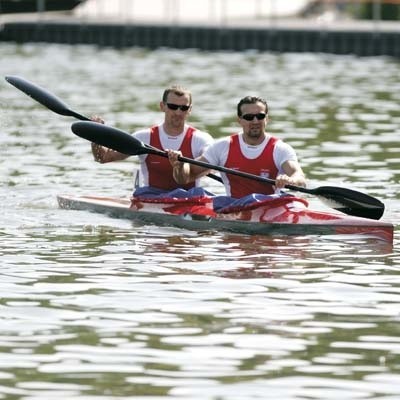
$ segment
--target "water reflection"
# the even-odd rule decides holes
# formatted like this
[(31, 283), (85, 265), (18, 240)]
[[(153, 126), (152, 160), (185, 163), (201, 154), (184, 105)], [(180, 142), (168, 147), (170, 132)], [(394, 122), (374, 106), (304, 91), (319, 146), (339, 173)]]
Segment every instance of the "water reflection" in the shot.
[[(398, 368), (399, 238), (396, 226), (394, 247), (375, 240), (358, 237), (267, 237), (201, 232), (137, 224), (90, 213), (57, 209), (56, 195), (62, 193), (128, 196), (132, 188), (132, 169), (138, 166), (134, 158), (119, 164), (99, 165), (92, 162), (89, 145), (69, 132), (72, 119), (61, 117), (40, 106), (5, 82), (1, 83), (0, 135), (1, 289), (0, 318), (0, 398), (102, 398), (278, 399), (367, 398), (400, 396)], [(237, 130), (234, 113), (237, 100), (247, 93), (263, 93), (271, 107), (271, 130), (296, 147), (308, 177), (319, 186), (331, 182), (378, 196), (386, 205), (385, 218), (397, 225), (400, 218), (398, 174), (400, 164), (398, 139), (399, 63), (387, 58), (364, 58), (301, 54), (279, 55), (263, 53), (209, 53), (189, 51), (132, 49), (121, 51), (84, 46), (20, 45), (0, 44), (0, 75), (20, 75), (51, 90), (83, 115), (102, 114), (108, 123), (129, 131), (157, 122), (160, 88), (176, 80), (192, 88), (195, 104), (192, 120), (197, 126), (219, 136)], [(213, 192), (223, 192), (216, 182), (204, 181)], [(313, 207), (324, 208), (317, 199), (310, 199)]]

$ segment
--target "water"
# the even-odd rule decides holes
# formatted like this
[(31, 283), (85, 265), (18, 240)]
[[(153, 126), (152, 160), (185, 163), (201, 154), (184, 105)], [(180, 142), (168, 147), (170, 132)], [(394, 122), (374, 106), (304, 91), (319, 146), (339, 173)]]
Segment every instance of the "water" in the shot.
[[(394, 247), (378, 241), (357, 237), (256, 237), (210, 232), (198, 232), (136, 224), (86, 212), (59, 210), (55, 195), (62, 193), (128, 196), (132, 188), (132, 170), (138, 167), (134, 158), (118, 163), (99, 165), (92, 161), (89, 144), (71, 133), (70, 126), (74, 120), (50, 112), (3, 80), (1, 84), (0, 138), (1, 289), (0, 318), (0, 398), (7, 399), (223, 399), (400, 399), (399, 270), (399, 188), (400, 64), (389, 58), (364, 58), (301, 54), (211, 53), (162, 49), (154, 51), (135, 49), (120, 51), (87, 46), (25, 45), (0, 44), (0, 75), (19, 75), (49, 89), (82, 115), (101, 114), (109, 124), (130, 131), (155, 123), (162, 117), (157, 108), (163, 88), (174, 81), (192, 88), (195, 102), (191, 122), (219, 136), (236, 131), (235, 109), (238, 99), (247, 94), (261, 94), (269, 100), (271, 119), (269, 129), (295, 146), (311, 184), (318, 186), (330, 183), (359, 190), (380, 198), (387, 205), (384, 219), (396, 224)], [(208, 180), (204, 183), (214, 192), (223, 192), (218, 183)], [(325, 207), (316, 199), (308, 198), (313, 207)]]

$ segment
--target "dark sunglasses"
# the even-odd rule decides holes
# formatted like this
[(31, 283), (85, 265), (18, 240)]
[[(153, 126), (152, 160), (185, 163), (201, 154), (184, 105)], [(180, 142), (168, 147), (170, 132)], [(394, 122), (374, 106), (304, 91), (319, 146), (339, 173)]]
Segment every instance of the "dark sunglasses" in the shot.
[(241, 118), (245, 119), (247, 121), (252, 121), (256, 116), (257, 120), (262, 120), (266, 118), (266, 114), (264, 113), (259, 113), (257, 114), (246, 114), (241, 116)]
[(189, 110), (191, 106), (192, 105), (179, 105), (171, 103), (166, 103), (167, 107), (172, 110), (177, 110), (179, 109), (184, 112)]

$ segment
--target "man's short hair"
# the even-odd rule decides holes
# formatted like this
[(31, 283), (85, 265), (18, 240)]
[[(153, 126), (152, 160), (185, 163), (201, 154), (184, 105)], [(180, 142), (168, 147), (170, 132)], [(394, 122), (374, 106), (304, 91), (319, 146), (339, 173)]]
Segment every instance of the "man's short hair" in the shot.
[(192, 95), (190, 91), (186, 88), (182, 86), (178, 85), (173, 85), (164, 90), (162, 100), (165, 104), (167, 101), (168, 95), (171, 93), (173, 93), (178, 96), (180, 97), (181, 96), (188, 95), (190, 102), (191, 105), (192, 103)]
[(241, 106), (244, 104), (250, 104), (261, 103), (265, 105), (265, 111), (267, 115), (268, 113), (268, 105), (265, 99), (262, 98), (257, 96), (246, 96), (240, 100), (237, 106), (237, 113), (238, 117), (241, 117), (242, 115)]

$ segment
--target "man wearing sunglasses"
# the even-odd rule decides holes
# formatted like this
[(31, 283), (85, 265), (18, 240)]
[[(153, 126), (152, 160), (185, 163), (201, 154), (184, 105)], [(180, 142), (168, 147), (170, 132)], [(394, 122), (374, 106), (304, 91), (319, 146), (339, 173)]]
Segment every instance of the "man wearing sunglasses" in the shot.
[[(238, 122), (242, 128), (242, 132), (218, 140), (208, 147), (202, 156), (197, 159), (212, 164), (245, 172), (276, 180), (275, 188), (271, 185), (247, 179), (230, 174), (221, 173), (227, 195), (237, 199), (253, 193), (272, 194), (278, 189), (288, 184), (304, 187), (306, 183), (304, 174), (301, 168), (294, 150), (291, 146), (279, 139), (266, 133), (266, 127), (268, 120), (268, 104), (263, 98), (252, 96), (246, 96), (240, 100), (237, 106)], [(173, 172), (175, 180), (182, 184), (190, 182), (209, 172), (209, 170), (199, 166), (178, 161), (179, 152), (170, 151), (168, 156), (173, 167)]]
[[(192, 95), (189, 90), (181, 86), (173, 85), (164, 90), (162, 100), (159, 105), (160, 109), (164, 114), (164, 122), (150, 128), (138, 131), (133, 134), (136, 138), (144, 143), (163, 150), (176, 150), (185, 156), (191, 158), (196, 158), (202, 155), (204, 150), (213, 140), (211, 136), (207, 133), (196, 129), (186, 123), (192, 109)], [(138, 155), (140, 162), (140, 168), (139, 179), (136, 179), (136, 186), (156, 188), (166, 191), (170, 191), (179, 187), (187, 189), (197, 186), (198, 182), (191, 181), (186, 184), (179, 184), (173, 179), (172, 167), (168, 159), (150, 154)], [(103, 163), (125, 159), (130, 156), (93, 143), (92, 146), (92, 152), (96, 161)], [(94, 116), (93, 121), (104, 123), (102, 119)]]

